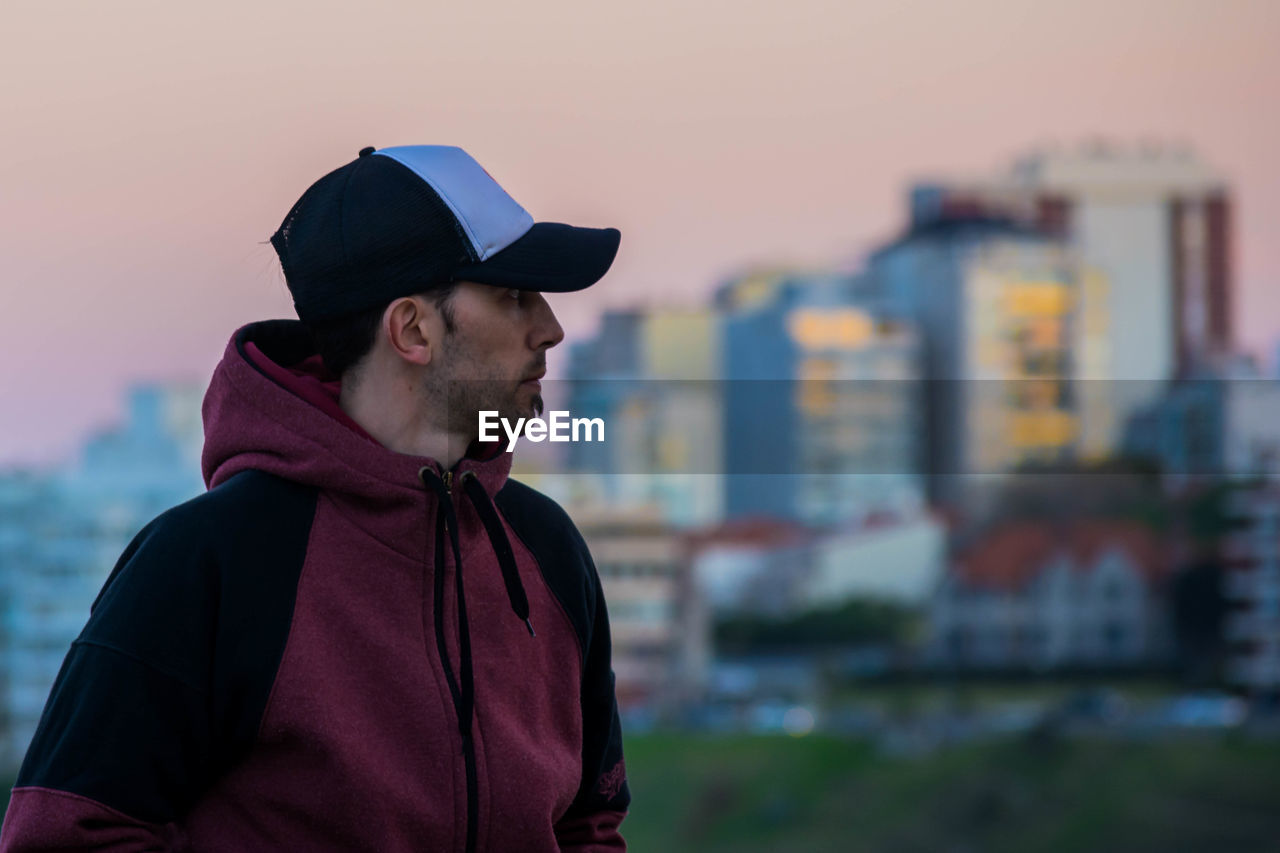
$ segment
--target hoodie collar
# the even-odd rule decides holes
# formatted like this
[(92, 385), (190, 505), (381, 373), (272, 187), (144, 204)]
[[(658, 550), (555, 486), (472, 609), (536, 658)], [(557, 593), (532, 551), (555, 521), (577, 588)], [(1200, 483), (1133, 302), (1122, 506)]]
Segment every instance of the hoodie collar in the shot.
[[(440, 462), (429, 457), (398, 453), (381, 445), (342, 410), (339, 404), (340, 381), (325, 370), (308, 329), (297, 320), (268, 320), (242, 326), (230, 339), (203, 401), (205, 441), (201, 467), (206, 485), (211, 489), (240, 471), (253, 468), (325, 490), (337, 492), (375, 511), (385, 511), (403, 502), (420, 503), (424, 487), (417, 473), (424, 465), (441, 472)], [(496, 494), (508, 478), (512, 455), (501, 444), (477, 445), (452, 469), (458, 475), (471, 470), (490, 495)]]

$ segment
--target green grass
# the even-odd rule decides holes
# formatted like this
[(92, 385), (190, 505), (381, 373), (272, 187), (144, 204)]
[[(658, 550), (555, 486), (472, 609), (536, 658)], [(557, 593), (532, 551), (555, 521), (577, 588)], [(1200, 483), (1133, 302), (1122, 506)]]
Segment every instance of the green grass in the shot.
[(636, 853), (722, 853), (891, 851), (895, 853), (1109, 851), (1280, 851), (1280, 742), (1217, 735), (1147, 743), (1095, 740), (1009, 741), (944, 749), (922, 759), (879, 756), (867, 743), (827, 737), (737, 736), (712, 737), (686, 734), (654, 734), (627, 738), (627, 767), (634, 803), (622, 831)]
[(791, 851), (1057, 851), (1280, 850), (1280, 743), (1213, 737), (1154, 743), (1073, 740), (1031, 745), (1023, 741), (949, 748), (922, 759), (881, 757), (864, 744), (823, 737), (706, 737), (658, 734), (629, 738), (625, 746), (634, 806), (622, 828), (633, 850), (641, 853)]
[(1185, 688), (1172, 681), (1157, 679), (1140, 680), (1119, 678), (1112, 680), (1094, 678), (1078, 682), (1055, 680), (1012, 682), (998, 680), (961, 682), (952, 685), (936, 683), (856, 683), (834, 691), (828, 700), (834, 704), (848, 703), (862, 707), (872, 707), (896, 715), (945, 707), (966, 706), (973, 709), (981, 709), (1012, 702), (1032, 701), (1051, 705), (1061, 702), (1082, 689), (1109, 689), (1130, 702), (1140, 704), (1163, 699), (1184, 692)]

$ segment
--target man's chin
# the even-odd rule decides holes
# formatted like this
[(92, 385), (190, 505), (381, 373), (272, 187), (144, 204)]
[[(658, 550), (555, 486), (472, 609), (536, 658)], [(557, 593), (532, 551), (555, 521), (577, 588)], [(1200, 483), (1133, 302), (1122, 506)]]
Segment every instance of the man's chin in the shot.
[(500, 417), (506, 420), (513, 425), (519, 420), (528, 420), (542, 415), (544, 410), (544, 402), (542, 396), (536, 392), (526, 399), (523, 394), (518, 396), (516, 401), (511, 404), (500, 409)]
[(517, 416), (527, 419), (541, 416), (544, 410), (544, 403), (543, 398), (539, 392), (522, 390), (517, 395), (512, 408), (518, 412)]

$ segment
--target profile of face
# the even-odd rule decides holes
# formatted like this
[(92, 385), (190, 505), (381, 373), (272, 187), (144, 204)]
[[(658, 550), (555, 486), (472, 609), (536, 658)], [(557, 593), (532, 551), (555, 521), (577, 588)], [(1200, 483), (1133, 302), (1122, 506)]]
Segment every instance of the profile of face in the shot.
[(496, 411), (511, 422), (543, 413), (540, 379), (546, 371), (546, 351), (563, 340), (564, 333), (542, 293), (463, 282), (457, 286), (446, 307), (453, 321), (433, 355), (428, 381), (433, 398), (446, 400), (449, 432), (476, 431), (479, 411)]

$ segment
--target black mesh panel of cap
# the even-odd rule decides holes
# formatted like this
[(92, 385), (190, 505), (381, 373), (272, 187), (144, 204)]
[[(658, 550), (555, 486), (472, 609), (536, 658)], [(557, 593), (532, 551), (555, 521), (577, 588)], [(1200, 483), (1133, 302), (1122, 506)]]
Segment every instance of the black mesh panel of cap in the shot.
[(321, 320), (358, 312), (412, 293), (429, 290), (450, 281), (455, 271), (477, 259), (456, 217), (430, 186), (405, 166), (389, 157), (363, 156), (321, 178), (307, 190), (291, 210), (271, 240), (279, 256), (300, 319)]

